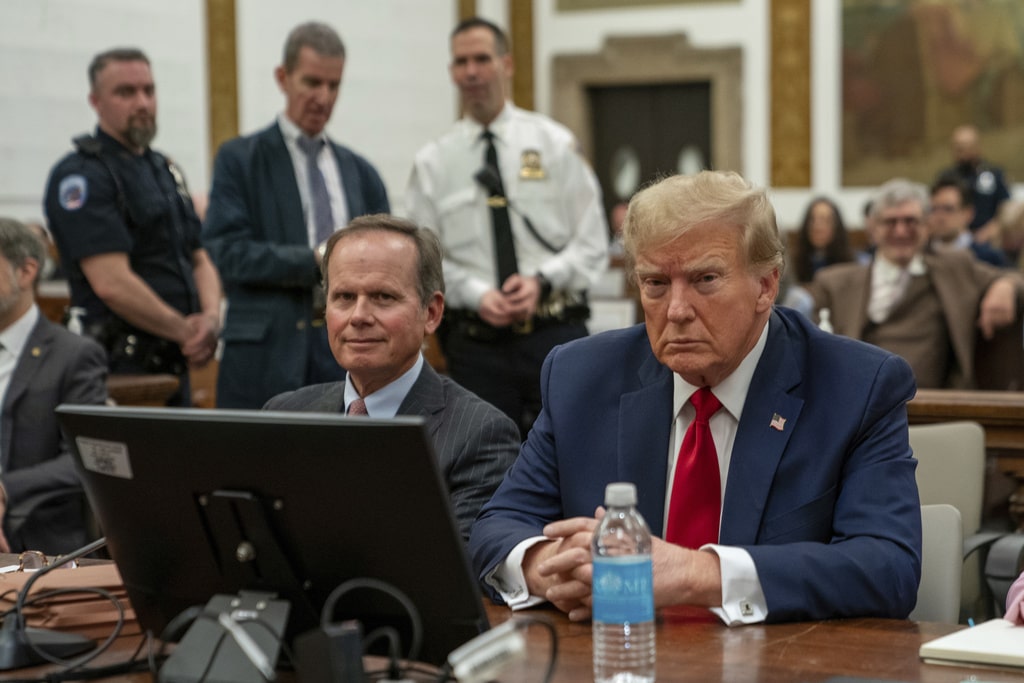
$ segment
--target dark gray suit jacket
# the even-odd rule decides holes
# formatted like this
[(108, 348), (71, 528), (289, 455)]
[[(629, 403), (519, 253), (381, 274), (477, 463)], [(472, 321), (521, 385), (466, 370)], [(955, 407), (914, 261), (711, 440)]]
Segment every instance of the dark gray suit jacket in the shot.
[[(453, 512), (464, 540), (468, 538), (470, 528), (481, 507), (491, 496), (519, 452), (520, 444), (519, 430), (509, 417), (447, 377), (441, 376), (425, 363), (419, 376), (400, 406), (398, 415), (423, 416), (439, 462), (439, 468), (449, 490)], [(263, 408), (270, 410), (338, 413), (344, 410), (344, 381), (310, 386), (274, 397)]]
[[(218, 372), (217, 405), (224, 408), (258, 408), (272, 396), (304, 385), (311, 346), (308, 336), (315, 333), (312, 325), (313, 289), (319, 285), (319, 274), (308, 238), (300, 196), (290, 155), (277, 122), (262, 131), (225, 142), (217, 152), (208, 208), (203, 229), (203, 241), (220, 274), (229, 306), (222, 335), (225, 344)], [(369, 161), (340, 145), (330, 143), (342, 177), (350, 218), (390, 211), (385, 186)]]
[(90, 338), (77, 336), (41, 317), (29, 337), (11, 377), (3, 402), (0, 426), (0, 476), (8, 496), (4, 530), (13, 552), (29, 549), (61, 555), (82, 546), (86, 541), (84, 502), (78, 494), (58, 499), (34, 510), (15, 531), (11, 527), (29, 501), (44, 493), (80, 487), (69, 448), (60, 430), (54, 411), (58, 404), (103, 404), (106, 400), (107, 359), (101, 347)]

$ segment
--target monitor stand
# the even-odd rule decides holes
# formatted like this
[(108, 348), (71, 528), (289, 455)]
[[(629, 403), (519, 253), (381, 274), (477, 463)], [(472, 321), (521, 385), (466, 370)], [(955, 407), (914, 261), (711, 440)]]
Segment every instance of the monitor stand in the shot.
[(230, 584), (252, 590), (270, 590), (291, 604), (290, 627), (286, 637), (290, 640), (295, 634), (291, 631), (297, 624), (308, 628), (319, 623), (320, 615), (311, 602), (308, 595), (274, 529), (269, 515), (275, 507), (273, 503), (249, 491), (218, 490), (198, 497), (199, 506), (205, 518), (210, 543), (220, 570)]

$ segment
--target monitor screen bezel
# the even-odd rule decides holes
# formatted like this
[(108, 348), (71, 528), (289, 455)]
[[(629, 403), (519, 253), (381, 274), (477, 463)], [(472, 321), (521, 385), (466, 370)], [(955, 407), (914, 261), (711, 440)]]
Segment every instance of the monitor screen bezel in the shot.
[[(324, 413), (62, 405), (57, 410), (87, 495), (141, 625), (157, 635), (184, 607), (204, 603), (214, 595), (247, 589), (272, 590), (286, 597), (302, 593), (292, 606), (290, 638), (314, 626), (327, 593), (348, 579), (378, 578), (403, 591), (420, 612), (423, 628), (422, 662), (441, 663), (454, 648), (489, 628), (481, 594), (448, 500), (448, 495), (422, 417), (401, 417), (385, 420)], [(365, 595), (338, 609), (333, 618), (390, 619), (396, 602)], [(250, 542), (261, 563), (237, 561), (239, 540)]]

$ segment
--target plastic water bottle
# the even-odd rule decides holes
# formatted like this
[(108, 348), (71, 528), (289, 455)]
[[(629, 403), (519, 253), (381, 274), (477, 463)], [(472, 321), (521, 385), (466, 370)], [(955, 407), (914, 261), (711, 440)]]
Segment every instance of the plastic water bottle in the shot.
[(86, 312), (85, 308), (77, 307), (71, 307), (69, 310), (69, 317), (66, 326), (68, 330), (77, 335), (83, 335), (83, 325), (82, 318)]
[(649, 683), (655, 680), (656, 648), (650, 530), (636, 507), (637, 497), (635, 485), (631, 483), (612, 483), (607, 486), (605, 496), (605, 515), (595, 531), (592, 542), (593, 582), (593, 635), (594, 677), (596, 683)]
[(818, 327), (823, 331), (830, 333), (834, 332), (830, 317), (830, 308), (821, 308), (818, 312), (819, 323)]

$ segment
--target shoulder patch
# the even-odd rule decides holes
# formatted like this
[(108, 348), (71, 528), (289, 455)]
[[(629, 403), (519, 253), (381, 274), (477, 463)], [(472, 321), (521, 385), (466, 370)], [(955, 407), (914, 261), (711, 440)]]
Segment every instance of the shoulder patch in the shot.
[(74, 211), (81, 208), (86, 202), (88, 193), (87, 188), (87, 182), (85, 176), (78, 174), (74, 174), (68, 176), (61, 180), (58, 190), (58, 198), (61, 207), (68, 211)]

